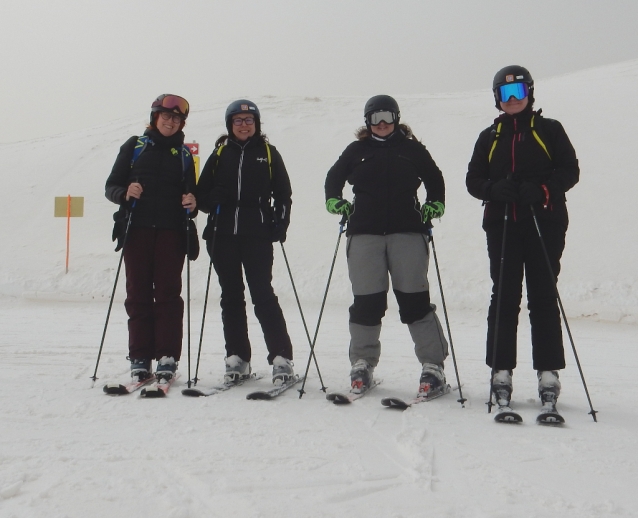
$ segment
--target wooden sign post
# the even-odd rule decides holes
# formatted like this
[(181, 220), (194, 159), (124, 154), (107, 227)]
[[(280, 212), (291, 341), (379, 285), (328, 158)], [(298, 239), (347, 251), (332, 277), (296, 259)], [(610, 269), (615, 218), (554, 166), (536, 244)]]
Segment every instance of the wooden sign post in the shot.
[(65, 197), (55, 197), (54, 208), (54, 217), (67, 217), (66, 250), (65, 273), (68, 273), (69, 263), (70, 237), (70, 217), (83, 217), (84, 205), (84, 197), (72, 197), (68, 195)]

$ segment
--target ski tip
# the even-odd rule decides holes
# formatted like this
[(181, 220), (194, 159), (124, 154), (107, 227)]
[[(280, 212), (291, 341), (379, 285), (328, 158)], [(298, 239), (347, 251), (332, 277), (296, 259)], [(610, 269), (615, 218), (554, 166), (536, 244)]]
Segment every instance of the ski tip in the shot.
[(541, 414), (537, 417), (536, 422), (541, 425), (560, 426), (564, 424), (565, 422), (564, 418), (560, 415), (556, 413), (549, 413), (547, 414)]
[(182, 395), (192, 397), (197, 397), (204, 396), (204, 394), (199, 390), (201, 389), (191, 388), (186, 388), (181, 391)]
[(273, 399), (272, 396), (265, 392), (252, 392), (254, 393), (247, 394), (246, 399), (251, 400), (269, 400)]
[(499, 422), (510, 424), (519, 424), (523, 422), (523, 420), (521, 416), (515, 412), (511, 411), (501, 411), (494, 416), (494, 421)]
[(381, 404), (386, 407), (392, 409), (396, 409), (403, 410), (408, 409), (410, 405), (401, 399), (397, 398), (388, 397), (381, 400)]
[(103, 393), (110, 395), (124, 395), (129, 393), (125, 386), (120, 384), (108, 384), (103, 386)]

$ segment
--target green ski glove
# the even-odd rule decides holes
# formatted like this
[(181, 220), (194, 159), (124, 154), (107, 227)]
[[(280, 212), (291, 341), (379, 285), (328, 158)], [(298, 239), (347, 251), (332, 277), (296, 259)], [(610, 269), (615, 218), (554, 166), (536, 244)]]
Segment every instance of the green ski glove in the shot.
[(352, 204), (346, 200), (338, 198), (331, 198), (326, 201), (326, 208), (329, 213), (339, 215), (345, 215), (349, 218), (352, 212)]
[(438, 201), (432, 202), (426, 202), (422, 205), (421, 210), (423, 222), (427, 223), (433, 219), (438, 219), (443, 216), (445, 211), (445, 207), (443, 203)]

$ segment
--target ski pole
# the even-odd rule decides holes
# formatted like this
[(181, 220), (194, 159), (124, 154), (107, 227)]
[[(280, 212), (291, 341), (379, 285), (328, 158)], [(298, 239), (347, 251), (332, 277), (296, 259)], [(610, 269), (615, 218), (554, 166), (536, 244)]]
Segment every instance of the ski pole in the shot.
[(206, 312), (207, 310), (207, 306), (213, 263), (212, 259), (217, 231), (218, 216), (220, 211), (220, 205), (218, 205), (215, 213), (213, 216), (213, 234), (211, 242), (210, 253), (211, 258), (209, 265), (205, 296), (199, 342), (196, 367), (195, 372), (195, 376), (193, 380), (193, 384), (196, 385), (198, 381), (198, 372), (200, 361)]
[[(493, 391), (493, 381), (495, 369), (500, 319), (502, 295), (502, 284), (504, 273), (504, 264), (506, 244), (506, 233), (508, 224), (510, 203), (508, 201), (505, 206), (505, 212), (503, 226), (503, 233), (500, 260), (498, 284), (497, 297), (496, 314), (494, 326), (494, 338), (492, 356), (490, 382), (490, 389), (489, 400), (487, 404), (488, 408), (488, 413), (490, 413), (493, 405), (492, 399)], [(508, 179), (512, 175), (508, 175)]]
[(311, 348), (311, 356), (313, 357), (319, 378), (321, 385), (321, 389), (324, 393), (326, 391), (326, 387), (324, 385), (316, 357), (312, 348), (312, 342), (298, 295), (291, 270), (288, 260), (283, 243), (280, 242), (281, 248), (288, 272), (291, 282), (293, 290), (302, 321), (306, 334), (308, 342)]
[(442, 302), (451, 351), (460, 397), (457, 401), (461, 404), (462, 408), (465, 408), (464, 403), (467, 399), (463, 397), (460, 379), (457, 364), (452, 338), (446, 304), (444, 296), (436, 250), (432, 231), (432, 227), (429, 231), (430, 242), (431, 242), (437, 276)]
[(116, 289), (121, 269), (122, 261), (123, 263), (124, 250), (129, 232), (133, 210), (136, 204), (136, 200), (134, 199), (131, 206), (131, 209), (128, 216), (122, 243), (122, 250), (120, 256), (117, 270), (108, 308), (100, 345), (94, 372), (91, 378), (93, 381), (90, 388), (93, 388), (97, 379), (98, 379), (96, 375), (102, 352), (106, 334), (115, 294)]
[(348, 220), (348, 216), (344, 214), (340, 223), (339, 233), (334, 253), (326, 287), (319, 315), (313, 340), (310, 346), (310, 352), (301, 388), (299, 390), (300, 396), (300, 400), (305, 392), (304, 389), (311, 361), (314, 354), (314, 350), (326, 301), (331, 280), (336, 260), (341, 238)]
[(539, 225), (534, 206), (530, 205), (535, 225), (548, 268), (548, 272), (551, 277), (552, 283), (556, 297), (571, 345), (575, 359), (580, 375), (586, 395), (590, 409), (589, 415), (590, 414), (595, 422), (597, 422), (596, 411), (594, 410), (588, 389), (572, 335), (566, 316), (557, 285), (557, 278), (554, 274), (549, 256)]
[(186, 258), (187, 280), (187, 341), (188, 363), (188, 388), (191, 388), (191, 379), (190, 375), (191, 371), (191, 332), (190, 293), (190, 260), (189, 256), (190, 246), (190, 226), (191, 222), (190, 213), (190, 209), (186, 208)]

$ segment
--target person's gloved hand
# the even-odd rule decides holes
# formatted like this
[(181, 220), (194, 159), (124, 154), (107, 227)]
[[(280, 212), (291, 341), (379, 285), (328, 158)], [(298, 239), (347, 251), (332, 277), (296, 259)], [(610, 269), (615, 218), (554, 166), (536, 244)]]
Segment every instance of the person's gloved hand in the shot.
[(283, 243), (286, 241), (287, 231), (287, 226), (282, 224), (278, 224), (273, 226), (271, 230), (271, 242), (279, 242)]
[(518, 201), (518, 185), (513, 181), (509, 179), (502, 179), (492, 184), (490, 192), (490, 200), (497, 201), (508, 203)]
[(437, 219), (443, 216), (445, 211), (445, 207), (443, 203), (439, 201), (435, 201), (433, 202), (426, 202), (421, 206), (422, 219), (424, 223), (428, 223), (433, 219)]
[(331, 198), (326, 201), (326, 208), (329, 213), (339, 215), (344, 215), (349, 218), (352, 212), (352, 205), (349, 201), (339, 198)]
[(529, 205), (535, 203), (541, 202), (545, 200), (545, 193), (542, 187), (534, 182), (525, 181), (520, 184), (518, 192), (518, 200), (520, 204)]

